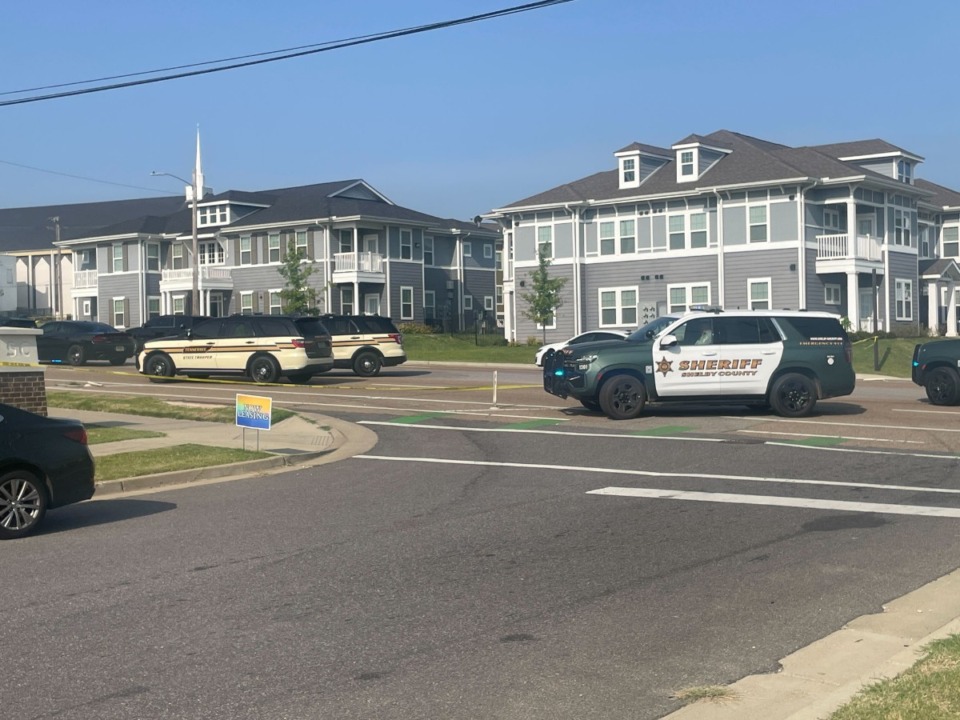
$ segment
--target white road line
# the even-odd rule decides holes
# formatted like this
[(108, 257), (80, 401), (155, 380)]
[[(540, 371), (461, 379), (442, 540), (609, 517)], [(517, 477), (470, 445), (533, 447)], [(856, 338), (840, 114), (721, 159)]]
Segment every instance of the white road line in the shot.
[(741, 504), (855, 512), (922, 516), (940, 518), (960, 518), (960, 508), (948, 508), (927, 506), (856, 502), (733, 494), (616, 487), (608, 487), (587, 492), (589, 494), (720, 503)]
[(788, 436), (807, 438), (819, 438), (849, 440), (862, 440), (876, 442), (899, 442), (913, 444), (926, 444), (922, 441), (917, 441), (885, 439), (871, 437), (842, 435), (844, 436), (834, 436), (819, 434), (782, 432), (774, 431), (748, 430), (742, 429), (736, 432), (752, 434)]
[[(886, 425), (876, 424), (865, 424), (857, 422), (856, 426), (862, 428), (871, 428), (897, 430), (910, 430), (934, 432), (945, 432), (960, 433), (960, 428), (927, 427), (915, 426)], [(849, 421), (847, 422), (834, 422), (814, 420), (796, 420), (776, 418), (764, 418), (765, 422), (837, 426), (848, 427), (853, 423)], [(725, 416), (726, 419), (745, 419), (741, 416)]]
[[(405, 424), (388, 421), (375, 421), (361, 420), (356, 424), (372, 426), (386, 426), (398, 428), (464, 432), (493, 433), (510, 433), (547, 434), (553, 436), (568, 436), (584, 438), (604, 437), (608, 438), (670, 440), (694, 442), (721, 443), (726, 441), (722, 438), (711, 438), (676, 436), (644, 435), (634, 435), (619, 433), (570, 432), (555, 430), (542, 430), (526, 428), (483, 428), (430, 425), (422, 423)], [(496, 417), (522, 417), (527, 421), (546, 420), (564, 422), (563, 418), (549, 417), (515, 416), (498, 415)]]
[(918, 413), (934, 415), (960, 416), (960, 411), (939, 410), (917, 409), (910, 409), (892, 408), (892, 412), (913, 413)]
[(887, 450), (877, 450), (846, 448), (831, 446), (815, 446), (773, 441), (765, 441), (764, 445), (795, 448), (802, 450), (814, 450), (826, 452), (834, 452), (873, 455), (887, 455), (899, 457), (907, 457), (942, 460), (956, 462), (960, 457), (956, 455), (913, 452), (903, 452)]
[(894, 490), (921, 493), (960, 495), (960, 489), (923, 487), (923, 486), (889, 485), (874, 483), (861, 483), (823, 480), (716, 474), (660, 472), (617, 468), (601, 468), (532, 463), (448, 459), (444, 458), (418, 458), (361, 454), (354, 456), (356, 459), (435, 464), (515, 468), (522, 469), (537, 469), (585, 474), (598, 474), (675, 479), (685, 479), (690, 478), (712, 480), (739, 481), (796, 485), (817, 485), (848, 488)]

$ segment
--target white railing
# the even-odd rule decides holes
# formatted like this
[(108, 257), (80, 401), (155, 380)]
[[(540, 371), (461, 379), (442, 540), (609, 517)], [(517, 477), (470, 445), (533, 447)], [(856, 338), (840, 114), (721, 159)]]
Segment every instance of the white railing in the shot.
[(383, 256), (378, 253), (368, 252), (361, 252), (359, 253), (339, 253), (335, 254), (335, 272), (356, 272), (383, 273)]
[(856, 236), (851, 244), (851, 240), (849, 234), (832, 234), (830, 235), (818, 235), (817, 259), (857, 259), (877, 261), (881, 260), (881, 247), (880, 238), (871, 236)]
[[(230, 267), (201, 265), (199, 269), (198, 277), (202, 280), (227, 280), (231, 279)], [(162, 280), (167, 282), (188, 281), (192, 280), (192, 268), (164, 270), (162, 270)]]
[(74, 289), (89, 288), (94, 288), (98, 287), (98, 270), (84, 270), (74, 272)]

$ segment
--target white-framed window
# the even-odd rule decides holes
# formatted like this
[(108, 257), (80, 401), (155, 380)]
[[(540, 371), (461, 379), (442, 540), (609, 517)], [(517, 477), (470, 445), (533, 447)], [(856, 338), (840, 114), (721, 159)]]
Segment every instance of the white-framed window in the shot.
[(269, 315), (278, 315), (282, 313), (282, 307), (281, 290), (269, 290)]
[(494, 310), (494, 296), (484, 296), (484, 310), (490, 312)]
[(693, 283), (688, 284), (668, 285), (667, 289), (669, 312), (676, 313), (689, 311), (693, 307), (711, 304), (711, 283)]
[(432, 290), (424, 290), (424, 323), (436, 322), (436, 293)]
[(250, 235), (241, 235), (239, 240), (240, 254), (240, 265), (248, 265), (252, 264), (252, 239)]
[(146, 243), (146, 266), (147, 271), (158, 272), (160, 271), (160, 245), (157, 243)]
[(400, 259), (405, 260), (412, 260), (412, 246), (413, 248), (412, 231), (409, 229), (400, 229), (399, 237), (400, 249)]
[(901, 321), (909, 321), (913, 319), (913, 313), (912, 280), (900, 279), (895, 279), (895, 288), (896, 320)]
[(599, 247), (600, 255), (614, 255), (616, 251), (615, 221), (604, 221), (599, 224)]
[(431, 236), (425, 236), (423, 240), (423, 265), (430, 266), (434, 265), (434, 238)]
[(214, 206), (200, 207), (198, 210), (198, 226), (203, 226), (217, 224), (224, 224), (228, 222), (228, 210), (226, 205)]
[(556, 313), (551, 313), (547, 319), (543, 324), (538, 323), (534, 324), (537, 329), (556, 329)]
[(838, 284), (824, 284), (824, 300), (825, 304), (839, 306), (841, 303), (841, 286)]
[(503, 251), (498, 249), (495, 253), (495, 270), (503, 270)]
[(825, 229), (839, 230), (840, 226), (840, 214), (838, 210), (834, 209), (824, 209), (823, 218), (823, 225)]
[(354, 296), (352, 286), (342, 286), (340, 289), (340, 302), (341, 314), (350, 315), (354, 314)]
[(462, 244), (462, 251), (463, 257), (472, 257), (472, 247), (471, 242), (465, 240)]
[(771, 278), (752, 278), (747, 280), (748, 298), (750, 310), (760, 310), (771, 309), (771, 298), (772, 294), (771, 289)]
[(184, 256), (184, 244), (176, 241), (172, 246), (171, 255), (172, 265), (173, 269), (182, 269), (185, 267)]
[(894, 209), (894, 244), (900, 246), (911, 247), (911, 213), (898, 209)]
[(463, 307), (464, 311), (473, 309), (473, 297), (469, 295), (465, 295), (463, 298)]
[(632, 219), (626, 219), (619, 222), (620, 239), (620, 254), (634, 254), (636, 251), (636, 221)]
[(960, 258), (960, 227), (952, 226), (954, 227), (944, 227), (942, 231), (942, 244), (941, 257), (948, 258)]
[(690, 241), (689, 245), (691, 249), (706, 248), (708, 244), (707, 215), (704, 211), (690, 214)]
[(484, 259), (492, 259), (494, 255), (493, 250), (493, 245), (489, 243), (483, 243), (483, 255)]
[(636, 158), (622, 158), (622, 182), (624, 185), (631, 184), (636, 182)]
[(112, 298), (112, 325), (117, 328), (125, 327), (125, 308), (126, 302), (125, 298)]
[(503, 305), (503, 286), (498, 284), (495, 288), (495, 299), (496, 305), (501, 306)]
[(281, 259), (281, 245), (279, 233), (270, 233), (268, 236), (268, 263), (279, 263)]
[(695, 178), (696, 153), (692, 150), (685, 150), (680, 152), (679, 159), (678, 180), (691, 180)]
[(112, 247), (112, 272), (123, 272), (124, 268), (124, 249), (122, 244), (114, 244)]
[(897, 175), (898, 181), (908, 184), (912, 184), (912, 162), (902, 159), (897, 162)]
[(82, 313), (83, 317), (91, 317), (92, 305), (90, 300), (83, 300), (82, 305)]
[(352, 252), (354, 247), (354, 234), (353, 230), (345, 229), (338, 230), (338, 236), (339, 252), (341, 253)]
[(240, 314), (245, 315), (253, 315), (253, 291), (249, 292), (240, 292)]
[(185, 315), (185, 296), (183, 295), (173, 296), (173, 315)]
[(161, 313), (161, 298), (157, 296), (148, 296), (147, 301), (147, 315), (148, 319), (158, 317)]
[(548, 259), (553, 259), (553, 226), (542, 226), (537, 228), (537, 242), (538, 254), (543, 256)]
[(599, 288), (599, 327), (633, 326), (637, 325), (637, 307), (638, 287)]
[(304, 230), (299, 230), (295, 232), (295, 250), (306, 259), (310, 259), (308, 236), (307, 232)]
[(400, 286), (400, 304), (401, 320), (413, 320), (414, 316), (414, 290), (412, 286)]
[(686, 217), (683, 215), (672, 215), (668, 217), (668, 248), (671, 250), (681, 250), (685, 249), (686, 237)]
[(749, 222), (748, 233), (748, 239), (750, 243), (766, 242), (768, 239), (767, 214), (767, 205), (760, 205), (758, 206), (750, 206), (748, 209)]
[(198, 243), (199, 255), (199, 261), (201, 265), (223, 264), (224, 260), (224, 251), (222, 245), (216, 241), (207, 241)]

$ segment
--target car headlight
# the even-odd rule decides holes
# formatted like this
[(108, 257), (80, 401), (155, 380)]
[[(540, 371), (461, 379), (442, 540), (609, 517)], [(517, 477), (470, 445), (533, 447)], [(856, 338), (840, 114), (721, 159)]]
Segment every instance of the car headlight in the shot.
[(577, 369), (582, 371), (587, 370), (592, 363), (597, 359), (597, 354), (589, 354), (578, 357), (575, 361)]

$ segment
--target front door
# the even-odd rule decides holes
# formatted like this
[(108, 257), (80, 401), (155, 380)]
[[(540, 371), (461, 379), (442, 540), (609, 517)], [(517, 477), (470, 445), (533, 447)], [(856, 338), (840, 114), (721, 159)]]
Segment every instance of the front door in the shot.
[(378, 235), (365, 235), (363, 238), (363, 251), (370, 253), (379, 253), (378, 244)]
[(364, 298), (364, 312), (368, 315), (380, 315), (380, 298), (379, 294), (366, 294)]
[(873, 292), (871, 288), (859, 288), (859, 304), (860, 330), (868, 332), (875, 332), (873, 320)]
[(224, 303), (222, 293), (215, 292), (210, 294), (209, 301), (210, 308), (209, 309), (209, 315), (212, 317), (222, 317), (224, 313), (223, 312)]
[(872, 215), (868, 216), (858, 216), (857, 221), (857, 235), (861, 237), (876, 237), (875, 224), (875, 217)]
[[(713, 316), (693, 318), (674, 329), (670, 335), (662, 336), (653, 343), (652, 367), (656, 392), (663, 397), (715, 396), (720, 394), (720, 384), (717, 376), (720, 348), (713, 330)], [(665, 338), (674, 338), (676, 343), (664, 345)]]

